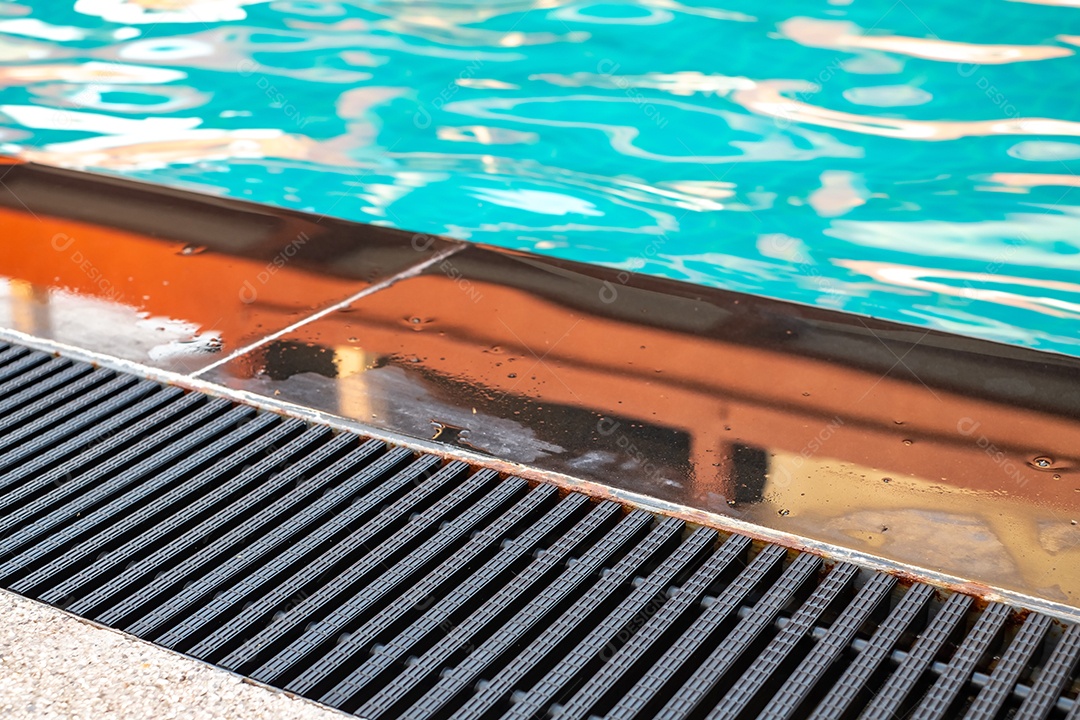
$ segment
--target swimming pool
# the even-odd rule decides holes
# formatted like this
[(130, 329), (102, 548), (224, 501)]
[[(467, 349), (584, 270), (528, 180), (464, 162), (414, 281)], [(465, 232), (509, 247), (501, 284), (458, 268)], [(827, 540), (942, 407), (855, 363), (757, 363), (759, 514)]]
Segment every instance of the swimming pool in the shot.
[(0, 2), (0, 150), (35, 161), (105, 172), (372, 223), (398, 226), (852, 312), (1079, 356), (1080, 180), (1080, 93), (1080, 9), (1074, 0), (994, 1), (974, 7), (960, 2), (684, 3), (673, 0), (614, 2), (320, 2), (237, 0), (79, 0), (73, 4)]

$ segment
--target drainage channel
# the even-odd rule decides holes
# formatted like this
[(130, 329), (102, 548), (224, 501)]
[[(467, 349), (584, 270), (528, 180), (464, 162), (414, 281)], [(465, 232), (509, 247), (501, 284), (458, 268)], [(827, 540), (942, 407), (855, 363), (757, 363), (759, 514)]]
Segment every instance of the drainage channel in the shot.
[(1080, 718), (1077, 693), (1080, 628), (1039, 613), (911, 582), (848, 562), (837, 562), (537, 483), (88, 364), (0, 342), (0, 586), (252, 678), (365, 718), (887, 718)]

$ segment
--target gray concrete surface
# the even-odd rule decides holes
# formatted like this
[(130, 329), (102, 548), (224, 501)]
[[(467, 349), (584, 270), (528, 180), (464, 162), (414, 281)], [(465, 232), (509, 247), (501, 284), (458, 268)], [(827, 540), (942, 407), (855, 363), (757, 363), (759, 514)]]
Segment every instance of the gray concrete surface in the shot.
[(0, 590), (0, 718), (7, 720), (17, 718), (91, 720), (119, 718), (205, 720), (256, 720), (275, 718), (290, 720), (340, 720), (347, 715), (243, 681), (234, 675), (114, 631), (96, 626), (50, 607)]

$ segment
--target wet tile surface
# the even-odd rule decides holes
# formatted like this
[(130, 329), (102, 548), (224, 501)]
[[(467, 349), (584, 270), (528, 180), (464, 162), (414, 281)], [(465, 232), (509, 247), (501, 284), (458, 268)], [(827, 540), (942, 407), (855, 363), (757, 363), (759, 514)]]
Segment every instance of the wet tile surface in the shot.
[(0, 247), (0, 326), (184, 374), (202, 369), (232, 352), (430, 258), (449, 244), (403, 233), (125, 181), (18, 164), (0, 166), (0, 224), (6, 237)]
[(923, 567), (1072, 604), (1080, 604), (1080, 443), (1078, 361), (806, 308), (526, 256), (471, 248), (209, 372), (205, 379), (316, 408), (396, 432), (450, 443), (495, 456), (611, 485)]

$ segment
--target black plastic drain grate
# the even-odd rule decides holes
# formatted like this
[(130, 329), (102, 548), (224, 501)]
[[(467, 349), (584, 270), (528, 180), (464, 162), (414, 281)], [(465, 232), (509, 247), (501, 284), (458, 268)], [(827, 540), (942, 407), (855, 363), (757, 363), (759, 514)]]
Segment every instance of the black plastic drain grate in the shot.
[(1080, 718), (1077, 696), (1080, 628), (998, 604), (978, 608), (972, 598), (899, 582), (891, 576), (714, 531), (495, 473), (115, 372), (0, 342), (0, 585), (262, 681), (368, 718), (829, 718)]

